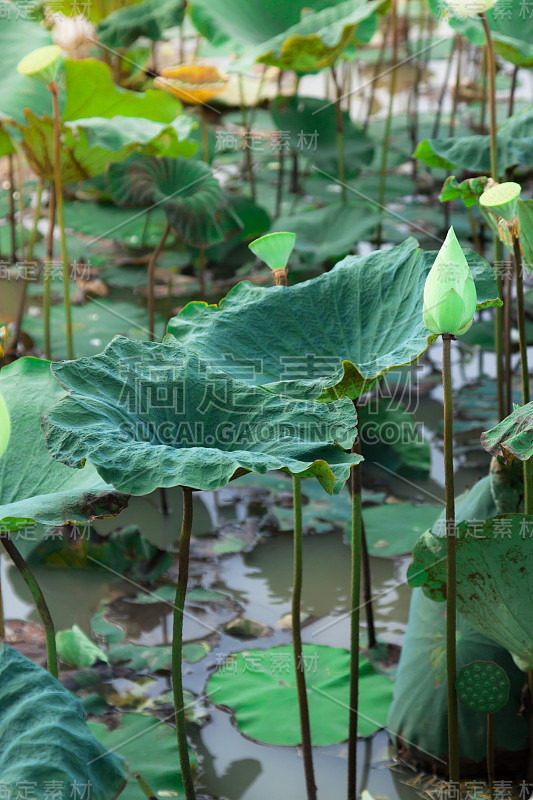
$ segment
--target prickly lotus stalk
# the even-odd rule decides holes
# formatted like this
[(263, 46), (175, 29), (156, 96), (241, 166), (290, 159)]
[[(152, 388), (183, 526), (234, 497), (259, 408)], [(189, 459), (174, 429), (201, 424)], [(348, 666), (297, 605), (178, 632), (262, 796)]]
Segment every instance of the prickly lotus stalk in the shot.
[(468, 17), (473, 17), (478, 14), (483, 13), (491, 9), (499, 0), (447, 0), (447, 4), (454, 15), (465, 18)]
[(465, 256), (452, 227), (450, 229), (427, 278), (424, 290), (423, 316), (425, 325), (432, 333), (440, 334), (463, 335), (471, 326), (477, 303), (476, 288)]

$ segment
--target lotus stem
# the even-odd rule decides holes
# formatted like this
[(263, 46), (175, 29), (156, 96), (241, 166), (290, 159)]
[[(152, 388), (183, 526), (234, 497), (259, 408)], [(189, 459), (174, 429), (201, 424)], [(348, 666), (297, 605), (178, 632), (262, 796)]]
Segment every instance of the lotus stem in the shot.
[(26, 562), (10, 538), (1, 537), (2, 545), (13, 562), (27, 585), (35, 603), (38, 612), (45, 631), (47, 663), (47, 669), (54, 678), (58, 679), (58, 667), (54, 624), (48, 607), (41, 589), (37, 581)]
[(200, 104), (199, 109), (199, 113), (201, 133), (202, 145), (202, 155), (204, 163), (209, 163), (209, 144), (207, 124), (203, 107)]
[(8, 216), (10, 232), (10, 263), (15, 264), (17, 260), (16, 243), (16, 214), (14, 193), (15, 193), (14, 160), (13, 154), (12, 153), (8, 155), (8, 168), (9, 190), (9, 212)]
[(447, 572), (446, 613), (446, 655), (447, 677), (448, 712), (449, 781), (459, 786), (458, 704), (456, 686), (456, 554), (453, 453), (453, 406), (451, 360), (451, 341), (453, 337), (449, 334), (442, 334), (443, 347), (442, 370), (444, 401), (444, 458), (445, 480), (446, 524)]
[[(0, 638), (4, 640), (6, 635), (5, 628), (5, 624), (3, 602), (2, 581), (1, 572), (0, 575)], [(1, 570), (1, 563), (0, 568)]]
[(55, 195), (55, 190), (53, 184), (50, 187), (48, 218), (48, 227), (46, 243), (46, 257), (43, 276), (43, 326), (44, 354), (46, 359), (51, 360), (50, 310), (51, 304), (51, 284), (53, 252), (53, 237), (55, 225), (56, 210)]
[(342, 108), (341, 104), (342, 98), (342, 84), (338, 77), (334, 67), (332, 65), (331, 73), (335, 91), (335, 116), (337, 132), (338, 175), (338, 177), (341, 187), (341, 198), (344, 204), (347, 200), (347, 194), (345, 182), (344, 145), (344, 138)]
[[(37, 228), (40, 217), (43, 186), (43, 182), (40, 181), (37, 188), (36, 203), (28, 246), (28, 250), (25, 259), (28, 264), (32, 262), (34, 248), (37, 236)], [(23, 317), (29, 280), (26, 275), (23, 280), (21, 293), (18, 306), (14, 332), (10, 347), (10, 351), (15, 351), (20, 337)]]
[(246, 104), (244, 90), (243, 79), (241, 74), (239, 74), (238, 79), (239, 93), (241, 112), (242, 125), (245, 132), (245, 143), (244, 141), (245, 159), (246, 167), (248, 176), (252, 200), (255, 201), (256, 197), (255, 180), (253, 170), (253, 163), (251, 155), (250, 142), (250, 137), (251, 129), (247, 119)]
[[(352, 518), (351, 569), (351, 608), (350, 653), (349, 725), (348, 744), (348, 767), (347, 800), (356, 800), (357, 794), (357, 736), (359, 685), (360, 600), (361, 584), (362, 515), (361, 510), (361, 496), (362, 482), (361, 467), (359, 463), (351, 468)], [(352, 453), (360, 454), (360, 440), (358, 435), (352, 447)], [(354, 404), (357, 419), (357, 403)]]
[[(389, 100), (387, 117), (384, 134), (380, 168), (378, 204), (381, 214), (383, 213), (384, 209), (386, 182), (387, 161), (390, 142), (394, 96), (396, 91), (397, 75), (398, 49), (398, 25), (396, 0), (391, 0), (390, 15), (393, 39), (392, 67), (391, 67), (389, 91)], [(381, 217), (377, 227), (376, 242), (378, 249), (381, 245), (382, 235), (382, 220)]]
[(157, 259), (163, 248), (171, 228), (170, 223), (167, 222), (161, 238), (151, 256), (148, 266), (148, 289), (147, 293), (148, 305), (148, 324), (150, 341), (154, 341), (155, 335), (155, 299), (154, 294), (155, 274), (155, 270)]
[(185, 794), (185, 800), (196, 800), (192, 771), (190, 763), (186, 729), (182, 679), (183, 618), (188, 578), (190, 540), (192, 527), (193, 511), (192, 490), (188, 487), (182, 487), (183, 499), (183, 515), (179, 547), (178, 574), (173, 619), (172, 664), (172, 679), (179, 758)]
[(494, 714), (490, 712), (487, 716), (487, 749), (486, 753), (487, 767), (487, 773), (491, 800), (493, 800), (494, 794), (494, 781), (495, 777), (494, 754)]
[(527, 684), (529, 692), (529, 704), (530, 708), (529, 719), (529, 755), (527, 775), (527, 780), (531, 782), (533, 778), (533, 713), (531, 713), (531, 706), (533, 702), (533, 671), (531, 670), (527, 672)]
[(206, 260), (205, 247), (199, 247), (199, 266), (200, 288), (200, 299), (205, 300), (206, 291), (205, 288), (205, 272)]
[(363, 125), (363, 132), (366, 133), (369, 125), (372, 109), (374, 103), (377, 80), (382, 71), (384, 56), (390, 28), (390, 16), (386, 15), (385, 29), (383, 32), (383, 37), (379, 52), (378, 58), (374, 66), (373, 74), (371, 84), (371, 88), (365, 118)]
[(152, 791), (147, 783), (140, 773), (135, 773), (134, 777), (137, 781), (141, 790), (144, 794), (148, 800), (157, 800), (157, 795)]
[(504, 380), (504, 415), (506, 416), (511, 413), (512, 407), (512, 374), (511, 363), (512, 359), (511, 346), (511, 332), (512, 322), (511, 318), (512, 306), (512, 273), (506, 269), (503, 289), (504, 288), (504, 351), (505, 355), (504, 370), (505, 377)]
[(301, 477), (293, 476), (294, 543), (293, 585), (292, 592), (292, 631), (293, 649), (302, 741), (302, 752), (307, 796), (308, 800), (316, 800), (317, 796), (314, 774), (312, 747), (309, 712), (301, 636), (301, 603), (302, 581), (302, 518)]
[(513, 72), (509, 98), (508, 115), (509, 117), (513, 115), (514, 111), (514, 106), (515, 94), (519, 69), (519, 67), (515, 65)]
[(52, 95), (53, 117), (53, 158), (55, 197), (57, 212), (57, 218), (60, 235), (60, 243), (62, 263), (63, 290), (64, 298), (66, 329), (67, 353), (69, 359), (74, 358), (73, 347), (72, 323), (70, 299), (70, 271), (66, 240), (61, 175), (61, 143), (60, 139), (61, 131), (61, 125), (59, 101), (59, 91), (55, 81), (47, 85)]
[[(530, 402), (530, 392), (527, 345), (524, 302), (522, 260), (520, 242), (518, 237), (514, 237), (513, 244), (513, 250), (516, 286), (517, 320), (518, 324), (522, 387), (522, 404), (525, 405)], [(533, 514), (533, 494), (532, 465), (531, 460), (525, 460), (523, 464), (524, 490), (524, 512), (529, 515)]]
[(362, 584), (367, 625), (368, 646), (369, 650), (375, 648), (377, 643), (375, 631), (372, 597), (370, 562), (367, 543), (365, 527), (363, 518), (361, 516), (361, 544), (362, 566)]

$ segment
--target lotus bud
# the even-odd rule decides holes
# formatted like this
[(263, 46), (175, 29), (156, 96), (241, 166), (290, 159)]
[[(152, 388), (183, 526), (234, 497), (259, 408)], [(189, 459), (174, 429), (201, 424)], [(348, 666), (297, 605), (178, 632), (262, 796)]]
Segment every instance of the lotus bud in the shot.
[(62, 52), (59, 46), (55, 45), (49, 45), (35, 50), (26, 55), (19, 63), (17, 67), (18, 72), (23, 75), (40, 81), (46, 84), (52, 83), (56, 80), (58, 72), (62, 64)]
[(287, 275), (287, 266), (290, 255), (294, 247), (296, 235), (290, 232), (275, 232), (261, 237), (250, 243), (249, 248), (254, 254), (268, 265), (273, 272), (274, 279), (278, 285), (286, 285)]
[(0, 458), (7, 448), (9, 442), (11, 431), (11, 425), (9, 413), (2, 395), (0, 393)]
[(446, 0), (448, 6), (454, 15), (465, 18), (470, 17), (474, 17), (478, 14), (483, 13), (491, 9), (499, 0)]
[(425, 325), (432, 333), (439, 334), (463, 335), (471, 327), (477, 304), (477, 296), (474, 281), (464, 253), (456, 237), (454, 230), (450, 228), (446, 238), (427, 277), (424, 290), (423, 316)]
[(499, 183), (484, 191), (479, 200), (482, 210), (496, 216), (500, 240), (508, 246), (512, 248), (514, 239), (518, 238), (520, 234), (520, 224), (517, 214), (518, 202), (521, 191), (521, 186), (514, 182)]

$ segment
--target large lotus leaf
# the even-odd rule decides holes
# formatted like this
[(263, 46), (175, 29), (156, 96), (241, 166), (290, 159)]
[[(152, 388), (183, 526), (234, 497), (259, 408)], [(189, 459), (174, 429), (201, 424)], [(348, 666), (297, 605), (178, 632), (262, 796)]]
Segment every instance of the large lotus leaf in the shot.
[[(533, 601), (533, 517), (520, 514), (508, 514), (484, 521), (476, 520), (462, 522), (456, 527), (457, 567), (457, 609), (474, 627), (510, 651), (518, 667), (525, 671), (533, 669), (533, 626), (529, 612)], [(408, 572), (409, 583), (413, 586), (421, 586), (428, 597), (441, 602), (446, 598), (446, 537), (435, 537), (429, 530), (421, 537), (414, 550), (413, 559)]]
[[(66, 122), (62, 124), (61, 175), (62, 183), (70, 183), (96, 176), (104, 172), (108, 164), (121, 161), (136, 151), (148, 154), (191, 155), (197, 146), (187, 138), (194, 122), (185, 115), (178, 116), (170, 123), (117, 115), (112, 118), (93, 117)], [(53, 180), (53, 120), (50, 116), (37, 117), (30, 111), (26, 111), (26, 125), (16, 125), (17, 137), (33, 172), (47, 182)]]
[[(309, 159), (312, 164), (336, 176), (338, 167), (337, 123), (334, 104), (319, 98), (294, 96), (296, 97), (279, 97), (274, 100), (272, 106), (272, 117), (278, 129), (284, 132), (284, 140), (296, 153)], [(344, 160), (347, 177), (356, 174), (361, 167), (370, 165), (374, 157), (375, 143), (360, 127), (352, 122), (348, 113), (343, 111), (344, 151)], [(336, 253), (344, 253), (347, 251), (337, 250)]]
[(484, 448), (494, 456), (502, 456), (506, 461), (515, 457), (522, 461), (528, 461), (533, 455), (533, 401), (524, 406), (516, 408), (513, 412), (492, 429), (482, 433), (481, 442)]
[(295, 251), (305, 261), (315, 266), (327, 260), (339, 258), (354, 247), (360, 241), (368, 238), (375, 229), (380, 219), (380, 214), (368, 206), (361, 204), (335, 203), (324, 207), (277, 219), (270, 231), (293, 231), (296, 235)]
[[(77, 357), (95, 355), (107, 345), (115, 335), (119, 334), (135, 339), (149, 339), (148, 317), (145, 309), (130, 302), (115, 302), (107, 300), (88, 301), (84, 306), (73, 306), (71, 315), (74, 341), (74, 352)], [(67, 359), (65, 308), (62, 303), (51, 308), (50, 320), (51, 324), (51, 353), (54, 359)], [(28, 316), (23, 317), (22, 330), (31, 336), (34, 346), (40, 351), (44, 346), (42, 316)], [(156, 337), (161, 338), (164, 331), (164, 318), (159, 314), (155, 314)]]
[(85, 722), (85, 713), (79, 701), (46, 671), (13, 649), (2, 644), (0, 648), (0, 771), (2, 788), (6, 797), (16, 797), (23, 787), (30, 787), (33, 800), (48, 800), (51, 785), (64, 787), (65, 793), (74, 787), (90, 786), (90, 795), (93, 800), (114, 800), (125, 785), (127, 776), (124, 760), (120, 755), (106, 751), (93, 735)]
[(24, 109), (29, 108), (37, 114), (52, 111), (51, 94), (44, 84), (22, 75), (16, 69), (18, 64), (23, 57), (35, 49), (52, 44), (51, 33), (36, 23), (25, 19), (24, 11), (17, 4), (3, 0), (0, 4), (0, 40), (2, 44), (2, 75), (0, 79), (0, 117), (12, 118), (20, 122), (24, 121)]
[(166, 213), (168, 221), (183, 242), (196, 246), (209, 246), (221, 241), (241, 228), (240, 222), (231, 209), (218, 181), (206, 163), (182, 158), (158, 158), (134, 157), (124, 163), (111, 165), (107, 174), (110, 194), (118, 205), (128, 207), (149, 207), (160, 204)]
[[(488, 135), (469, 135), (438, 139), (425, 139), (419, 143), (414, 153), (414, 157), (422, 161), (429, 167), (439, 167), (451, 170), (458, 167), (473, 172), (486, 172), (490, 170), (490, 139)], [(533, 107), (507, 119), (500, 127), (497, 134), (498, 166), (502, 172), (513, 166), (521, 164), (530, 164), (533, 159)]]
[[(520, 67), (533, 67), (533, 17), (527, 3), (508, 4), (504, 3), (496, 3), (493, 8), (489, 8), (486, 12), (486, 17), (490, 28), (495, 50), (501, 57)], [(475, 45), (481, 47), (485, 46), (485, 37), (482, 23), (478, 13), (465, 19), (451, 14), (448, 21), (453, 28)], [(442, 4), (437, 0), (430, 0), (429, 4), (431, 9), (436, 16), (440, 16), (442, 11)]]
[[(324, 275), (294, 286), (262, 288), (243, 282), (234, 287), (218, 306), (197, 302), (190, 303), (169, 322), (168, 332), (204, 358), (243, 379), (283, 394), (330, 401), (344, 395), (353, 398), (366, 392), (389, 370), (415, 361), (436, 338), (425, 327), (422, 317), (423, 291), (426, 277), (437, 254), (423, 251), (412, 237), (395, 248), (375, 252), (365, 257), (349, 256)], [(485, 260), (467, 250), (467, 258), (476, 283), (478, 308), (499, 304), (493, 270)]]
[(183, 108), (177, 99), (157, 89), (150, 89), (143, 93), (122, 89), (114, 84), (111, 71), (108, 65), (94, 59), (73, 60), (67, 59), (65, 65), (66, 100), (62, 113), (62, 120), (66, 122), (95, 117), (110, 119), (117, 116), (126, 117), (137, 117), (159, 122), (172, 123)]
[[(385, 557), (393, 557), (411, 553), (420, 535), (432, 525), (439, 512), (439, 507), (425, 504), (421, 505), (407, 503), (390, 503), (374, 506), (364, 510), (365, 533), (370, 554), (374, 556)], [(346, 529), (347, 539), (351, 540), (351, 520)]]
[[(209, 678), (207, 692), (214, 703), (231, 709), (240, 732), (255, 740), (275, 745), (295, 746), (301, 743), (301, 731), (298, 708), (293, 650), (289, 644), (262, 650), (245, 650), (231, 654), (222, 666)], [(313, 744), (325, 746), (345, 741), (348, 737), (349, 681), (350, 654), (348, 650), (319, 645), (303, 644), (303, 660), (306, 677), (312, 740)], [(368, 737), (384, 726), (392, 696), (392, 684), (389, 679), (376, 673), (369, 660), (359, 656), (360, 691), (358, 725), (358, 736)]]
[(136, 5), (120, 8), (107, 16), (98, 26), (98, 37), (101, 43), (111, 48), (127, 48), (142, 36), (154, 41), (160, 41), (166, 29), (180, 25), (184, 18), (185, 6), (184, 0), (144, 0)]
[[(92, 722), (88, 725), (96, 737), (104, 746), (124, 757), (130, 765), (130, 775), (128, 783), (120, 796), (122, 800), (139, 800), (140, 790), (134, 775), (139, 772), (157, 797), (184, 797), (184, 790), (179, 761), (175, 729), (169, 725), (163, 724), (154, 716), (138, 713), (126, 713), (121, 716), (119, 726), (110, 731), (103, 723)], [(192, 766), (196, 767), (196, 760), (191, 749), (189, 755)]]
[(54, 457), (78, 468), (90, 459), (103, 478), (121, 490), (143, 496), (158, 487), (179, 485), (212, 490), (222, 487), (233, 477), (244, 472), (280, 469), (304, 476), (315, 475), (329, 493), (339, 493), (349, 475), (349, 467), (361, 458), (341, 450), (351, 446), (356, 431), (354, 411), (348, 399), (327, 406), (282, 398), (236, 380), (210, 365), (172, 339), (163, 344), (138, 342), (117, 336), (98, 356), (55, 364), (52, 371), (69, 393), (68, 397), (47, 410), (43, 416), (48, 449)]
[(302, 74), (316, 72), (334, 64), (352, 40), (358, 25), (369, 18), (382, 4), (382, 0), (346, 0), (318, 11), (307, 11), (298, 22), (282, 32), (250, 49), (230, 66), (231, 71), (248, 71), (256, 61), (282, 69), (290, 69)]
[(113, 516), (123, 509), (128, 499), (103, 481), (91, 464), (80, 470), (72, 470), (54, 460), (47, 451), (41, 429), (41, 414), (44, 409), (59, 400), (65, 394), (50, 372), (50, 362), (25, 356), (0, 370), (0, 391), (10, 413), (12, 433), (8, 448), (0, 459), (0, 522), (3, 530), (16, 530), (37, 521), (50, 525), (61, 525), (69, 521), (85, 523), (97, 517)]
[[(446, 631), (445, 607), (428, 599), (420, 589), (415, 589), (412, 596), (407, 631), (403, 645), (394, 688), (394, 696), (387, 723), (389, 734), (401, 751), (408, 751), (416, 756), (418, 763), (433, 769), (440, 758), (440, 771), (445, 770), (448, 749), (447, 728)], [(509, 703), (495, 715), (495, 741), (498, 752), (521, 751), (527, 748), (528, 728), (526, 720), (518, 715), (524, 679), (523, 674), (516, 666), (507, 650), (474, 629), (462, 615), (458, 613), (456, 643), (458, 669), (476, 659), (494, 661), (504, 668), (512, 684)], [(486, 752), (486, 718), (458, 705), (460, 756), (475, 762), (483, 762)]]
[(384, 467), (397, 473), (416, 473), (429, 475), (431, 467), (431, 457), (430, 444), (425, 438), (413, 415), (399, 404), (389, 398), (382, 397), (379, 401), (361, 405), (359, 415), (362, 453), (366, 460), (380, 467)]
[[(455, 519), (457, 523), (467, 520), (484, 520), (495, 516), (498, 512), (491, 489), (491, 476), (487, 475), (476, 483), (471, 489), (468, 489), (455, 499)], [(431, 528), (432, 533), (436, 536), (444, 536), (446, 531), (445, 522), (445, 510), (435, 520)]]

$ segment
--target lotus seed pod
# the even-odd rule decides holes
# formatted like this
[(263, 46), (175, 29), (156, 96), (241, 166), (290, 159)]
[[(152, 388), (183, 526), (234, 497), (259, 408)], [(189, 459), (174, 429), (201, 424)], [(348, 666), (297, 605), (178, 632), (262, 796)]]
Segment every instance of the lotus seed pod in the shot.
[(494, 714), (503, 708), (507, 703), (509, 698), (510, 682), (505, 670), (496, 663), (491, 661), (473, 661), (462, 667), (457, 676), (456, 685), (458, 699), (461, 703), (472, 711), (482, 714)]
[(62, 50), (56, 45), (49, 45), (35, 50), (26, 55), (19, 63), (17, 67), (18, 72), (23, 75), (48, 84), (56, 80), (59, 69), (62, 63)]
[(454, 15), (465, 18), (468, 17), (474, 17), (478, 14), (483, 13), (491, 9), (495, 5), (498, 0), (447, 0), (447, 4)]
[(286, 269), (290, 255), (294, 247), (296, 234), (288, 232), (277, 232), (275, 233), (267, 234), (255, 240), (249, 244), (249, 248), (254, 254), (268, 265), (273, 270)]
[(7, 448), (9, 442), (11, 431), (11, 425), (9, 413), (2, 395), (0, 393), (0, 458)]
[(506, 183), (497, 184), (484, 191), (479, 200), (480, 204), (485, 210), (506, 221), (510, 221), (516, 216), (518, 201), (521, 191), (521, 187), (518, 183), (512, 182), (504, 182)]
[(465, 334), (472, 324), (477, 302), (476, 288), (464, 253), (451, 227), (446, 238), (427, 277), (424, 290), (423, 316), (426, 327), (433, 333), (459, 335)]

